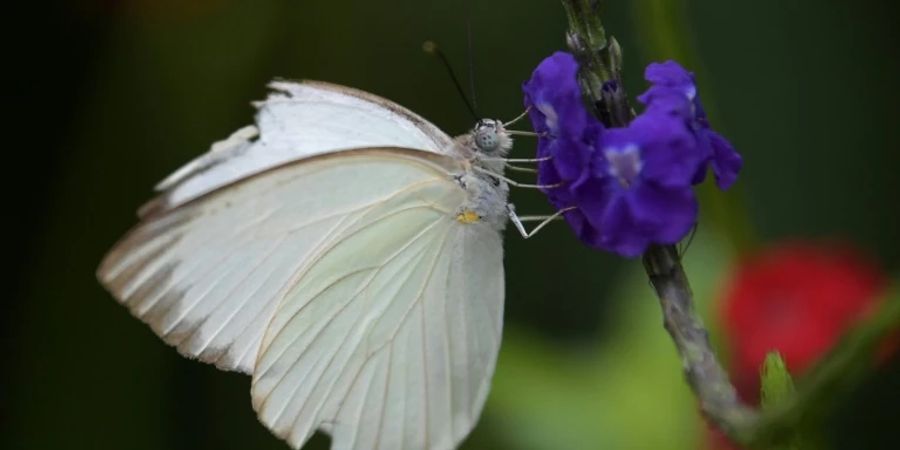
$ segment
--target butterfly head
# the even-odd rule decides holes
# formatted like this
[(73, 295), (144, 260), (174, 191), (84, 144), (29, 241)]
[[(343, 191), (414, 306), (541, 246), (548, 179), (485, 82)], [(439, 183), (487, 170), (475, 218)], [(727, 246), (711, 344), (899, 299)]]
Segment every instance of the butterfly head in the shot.
[(512, 146), (512, 140), (509, 134), (504, 127), (503, 122), (493, 119), (482, 119), (477, 122), (472, 132), (473, 141), (477, 152), (484, 155), (501, 157), (506, 155)]

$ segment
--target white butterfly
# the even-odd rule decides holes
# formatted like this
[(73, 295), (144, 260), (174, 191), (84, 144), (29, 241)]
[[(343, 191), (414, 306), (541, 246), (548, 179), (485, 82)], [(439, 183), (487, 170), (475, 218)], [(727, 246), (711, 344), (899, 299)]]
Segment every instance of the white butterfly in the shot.
[(158, 184), (159, 196), (139, 210), (141, 222), (110, 251), (98, 270), (98, 278), (117, 299), (183, 355), (252, 375), (252, 403), (262, 423), (297, 449), (319, 428), (332, 435), (334, 449), (442, 449), (455, 447), (472, 430), (486, 399), (500, 344), (504, 293), (501, 232), (513, 210), (507, 206), (508, 185), (503, 171), (512, 142), (503, 122), (482, 119), (471, 133), (453, 139), (428, 122), (393, 102), (359, 91), (325, 83), (276, 81), (268, 99), (258, 104), (257, 126), (244, 127)]

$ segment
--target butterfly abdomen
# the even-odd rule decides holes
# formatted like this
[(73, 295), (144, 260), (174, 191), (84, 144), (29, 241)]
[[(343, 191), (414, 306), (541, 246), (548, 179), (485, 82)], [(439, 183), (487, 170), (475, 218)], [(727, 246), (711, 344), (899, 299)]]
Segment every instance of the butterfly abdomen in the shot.
[(467, 194), (465, 202), (460, 208), (456, 215), (456, 220), (463, 224), (486, 223), (496, 230), (501, 231), (505, 228), (508, 218), (506, 213), (507, 209), (508, 186), (505, 182), (497, 180), (487, 175), (470, 171), (458, 177), (458, 181), (465, 190)]

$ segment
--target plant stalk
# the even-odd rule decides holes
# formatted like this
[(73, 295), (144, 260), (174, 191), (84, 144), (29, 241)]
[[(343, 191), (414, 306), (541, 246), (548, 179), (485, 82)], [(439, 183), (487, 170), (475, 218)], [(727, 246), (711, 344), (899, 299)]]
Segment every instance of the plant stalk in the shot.
[(675, 246), (651, 246), (643, 256), (644, 267), (657, 294), (662, 310), (665, 328), (671, 337), (680, 355), (686, 380), (698, 399), (704, 415), (735, 441), (744, 442), (748, 440), (747, 432), (758, 419), (757, 411), (741, 402), (725, 370), (719, 363), (710, 343), (707, 331), (693, 306), (693, 295)]

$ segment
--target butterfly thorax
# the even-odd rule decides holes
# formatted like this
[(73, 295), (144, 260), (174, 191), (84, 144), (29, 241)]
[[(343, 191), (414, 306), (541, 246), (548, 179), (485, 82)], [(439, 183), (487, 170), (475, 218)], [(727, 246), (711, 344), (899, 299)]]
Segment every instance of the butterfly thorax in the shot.
[(507, 209), (509, 186), (504, 180), (505, 158), (512, 146), (512, 140), (500, 120), (482, 119), (476, 125), (471, 132), (457, 137), (454, 141), (453, 152), (466, 161), (463, 172), (455, 177), (457, 181), (468, 193), (466, 202), (458, 211), (457, 220), (463, 223), (485, 222), (499, 231), (504, 229), (508, 218)]

